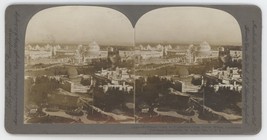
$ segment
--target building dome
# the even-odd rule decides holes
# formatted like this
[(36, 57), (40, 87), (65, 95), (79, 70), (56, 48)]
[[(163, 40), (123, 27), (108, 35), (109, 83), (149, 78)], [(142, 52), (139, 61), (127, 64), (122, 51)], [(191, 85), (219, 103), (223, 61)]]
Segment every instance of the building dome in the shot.
[(180, 69), (179, 67), (178, 74), (180, 77), (185, 77), (189, 75), (189, 72), (187, 68), (183, 67), (181, 67)]
[(197, 51), (210, 51), (211, 49), (210, 45), (205, 41), (201, 43), (197, 49)]
[(100, 52), (100, 46), (94, 41), (90, 43), (86, 49), (86, 51), (85, 56), (90, 57), (92, 57), (99, 56)]
[(211, 55), (211, 48), (209, 44), (205, 41), (203, 42), (198, 46), (196, 50), (196, 54), (198, 57), (202, 57)]
[(73, 78), (78, 76), (78, 72), (76, 68), (72, 67), (70, 67), (67, 71), (67, 76), (68, 74), (69, 78)]

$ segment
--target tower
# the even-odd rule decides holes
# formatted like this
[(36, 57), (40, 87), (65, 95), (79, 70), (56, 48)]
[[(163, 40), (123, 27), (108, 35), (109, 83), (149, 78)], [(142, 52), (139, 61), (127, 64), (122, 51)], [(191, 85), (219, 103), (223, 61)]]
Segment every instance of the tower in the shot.
[(201, 78), (201, 85), (204, 85), (204, 79), (202, 75)]
[(219, 51), (218, 49), (219, 53), (219, 57), (226, 55), (225, 54), (225, 48), (223, 47), (219, 47)]
[(54, 46), (46, 45), (50, 47), (51, 57), (52, 58), (54, 58), (55, 54), (54, 48), (55, 50)]
[(162, 49), (162, 55), (164, 59), (167, 55), (167, 50), (166, 46), (163, 46)]

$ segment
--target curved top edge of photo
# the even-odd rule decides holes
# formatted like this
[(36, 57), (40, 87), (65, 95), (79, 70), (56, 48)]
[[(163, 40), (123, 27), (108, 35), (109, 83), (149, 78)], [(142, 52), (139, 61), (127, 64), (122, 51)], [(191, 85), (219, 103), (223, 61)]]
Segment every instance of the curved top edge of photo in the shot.
[(207, 7), (187, 6), (167, 7), (157, 8), (146, 13), (139, 17), (136, 24), (132, 24), (127, 15), (127, 13), (123, 13), (117, 10), (110, 8), (98, 6), (60, 6), (45, 9), (40, 11), (33, 16), (29, 22), (27, 27), (25, 39), (25, 44), (46, 43), (59, 44), (63, 43), (72, 44), (88, 44), (92, 42), (96, 42), (100, 45), (108, 45), (131, 46), (143, 44), (175, 44), (179, 43), (190, 44), (198, 44), (203, 43), (203, 41), (207, 42), (211, 45), (236, 45), (241, 46), (242, 42), (241, 29), (236, 19), (230, 14), (222, 10)]

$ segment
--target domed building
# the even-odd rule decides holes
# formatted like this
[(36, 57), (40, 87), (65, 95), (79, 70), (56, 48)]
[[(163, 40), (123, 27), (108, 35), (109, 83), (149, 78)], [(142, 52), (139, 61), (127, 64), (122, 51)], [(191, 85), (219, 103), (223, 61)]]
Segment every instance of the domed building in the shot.
[(88, 49), (87, 47), (87, 51), (91, 53), (92, 54), (98, 54), (100, 51), (100, 46), (94, 41), (90, 43)]
[(74, 93), (87, 93), (88, 89), (88, 87), (81, 84), (82, 76), (78, 75), (78, 71), (77, 70), (74, 66), (69, 66), (67, 72), (67, 77), (69, 78), (64, 78), (61, 84), (61, 88), (69, 92)]
[(78, 74), (78, 72), (76, 68), (72, 67), (70, 67), (69, 69), (68, 67), (67, 74), (67, 75), (71, 82), (76, 83), (80, 83), (81, 79)]
[(209, 46), (208, 42), (205, 41), (201, 43), (196, 49), (196, 57), (206, 57), (211, 55), (212, 54), (210, 44)]
[(86, 47), (84, 56), (84, 60), (85, 62), (92, 59), (97, 58), (100, 56), (100, 46), (94, 41), (92, 42)]

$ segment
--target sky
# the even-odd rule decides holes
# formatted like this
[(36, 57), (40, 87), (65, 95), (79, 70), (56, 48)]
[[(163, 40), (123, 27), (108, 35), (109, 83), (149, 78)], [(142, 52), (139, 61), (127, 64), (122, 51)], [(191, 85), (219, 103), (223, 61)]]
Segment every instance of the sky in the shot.
[(48, 8), (34, 15), (27, 26), (26, 39), (25, 43), (42, 43), (87, 44), (94, 41), (101, 45), (116, 45), (131, 46), (134, 44), (146, 43), (161, 44), (194, 44), (206, 41), (211, 44), (218, 45), (241, 45), (241, 33), (239, 25), (233, 16), (223, 11), (210, 8), (196, 7), (176, 7), (160, 8), (149, 12), (143, 15), (138, 21), (134, 28), (126, 16), (115, 10), (108, 8), (92, 6), (64, 6), (62, 7)]
[(162, 8), (150, 11), (141, 17), (138, 21), (135, 27), (135, 39), (136, 44), (149, 42), (160, 43), (187, 43), (191, 44), (200, 43), (206, 41), (211, 44), (218, 45), (241, 45), (242, 40), (241, 37), (241, 33), (239, 25), (233, 16), (223, 11), (215, 9), (210, 8), (196, 7), (171, 7), (167, 8)]
[(119, 12), (115, 10), (109, 8), (90, 6), (66, 6), (62, 7), (58, 7), (46, 9), (35, 14), (32, 18), (28, 24), (26, 34), (26, 43), (45, 43), (49, 42), (54, 43), (77, 44), (88, 44), (93, 41), (95, 41), (101, 45), (128, 45), (132, 46), (134, 41), (133, 42), (134, 34), (134, 30), (130, 22), (126, 16)]

